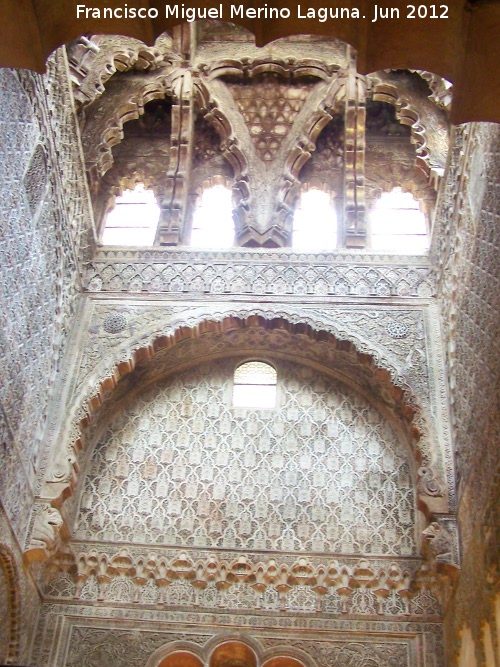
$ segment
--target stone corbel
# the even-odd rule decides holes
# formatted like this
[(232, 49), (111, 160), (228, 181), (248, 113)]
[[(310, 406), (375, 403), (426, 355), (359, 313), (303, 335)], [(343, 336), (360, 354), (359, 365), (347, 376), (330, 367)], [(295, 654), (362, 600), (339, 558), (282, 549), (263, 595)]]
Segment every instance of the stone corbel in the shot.
[(28, 562), (44, 561), (55, 553), (61, 542), (64, 522), (60, 512), (47, 501), (42, 500), (35, 503), (32, 514), (32, 526), (27, 541), (27, 547), (25, 552), (25, 556)]
[[(71, 495), (76, 483), (78, 473), (77, 456), (77, 446), (76, 444), (62, 451), (48, 469), (43, 486), (43, 490), (41, 494), (47, 503), (53, 503), (57, 505)], [(80, 444), (80, 439), (76, 441)]]
[[(85, 95), (81, 95), (79, 88), (93, 66), (100, 49), (98, 43), (91, 38), (83, 36), (74, 41), (72, 45), (67, 48), (68, 60), (69, 68), (74, 89), (74, 95), (77, 100), (83, 103), (91, 101)], [(101, 91), (103, 90), (103, 85)]]
[(447, 515), (436, 515), (426, 529), (422, 531), (423, 542), (422, 547), (423, 554), (435, 562), (438, 568), (444, 571), (452, 571), (457, 570), (460, 566), (459, 557), (458, 534), (458, 530), (455, 516)]
[(422, 495), (434, 497), (444, 497), (442, 482), (438, 479), (438, 475), (432, 466), (423, 466), (418, 469), (418, 490)]
[(233, 195), (234, 209), (233, 216), (235, 224), (235, 233), (238, 244), (242, 245), (246, 238), (246, 219), (249, 206), (250, 188), (247, 175), (246, 174), (237, 179), (233, 186)]
[(418, 488), (419, 494), (425, 498), (426, 505), (428, 505), (429, 512), (441, 512), (446, 511), (447, 505), (446, 488), (443, 481), (432, 465), (419, 467), (418, 474)]

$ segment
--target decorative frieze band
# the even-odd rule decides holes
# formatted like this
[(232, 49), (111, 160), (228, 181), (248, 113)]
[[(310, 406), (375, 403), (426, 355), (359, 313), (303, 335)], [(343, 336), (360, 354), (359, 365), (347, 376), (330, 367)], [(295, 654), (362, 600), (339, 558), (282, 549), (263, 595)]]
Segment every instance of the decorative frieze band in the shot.
[(204, 295), (242, 295), (263, 296), (268, 295), (304, 297), (373, 297), (379, 298), (410, 297), (429, 298), (435, 294), (434, 278), (429, 260), (424, 257), (396, 257), (364, 255), (315, 254), (311, 255), (282, 251), (260, 251), (239, 249), (233, 252), (155, 251), (121, 250), (101, 250), (90, 264), (84, 280), (85, 289), (90, 292), (169, 293), (200, 293)]
[[(369, 664), (397, 667), (411, 665), (437, 667), (443, 666), (441, 623), (422, 620), (338, 617), (319, 614), (289, 614), (275, 613), (263, 615), (257, 612), (235, 614), (222, 609), (206, 611), (199, 609), (193, 614), (193, 610), (140, 608), (120, 605), (106, 607), (93, 604), (47, 603), (42, 607), (40, 628), (33, 656), (37, 665), (51, 665), (63, 651), (75, 667), (88, 667), (104, 657), (127, 667), (158, 665), (165, 656), (176, 650), (187, 650), (196, 655), (205, 656), (221, 643), (236, 639), (252, 647), (256, 655), (265, 655), (265, 659), (284, 653), (295, 657), (308, 666), (312, 664), (322, 667), (334, 664), (347, 664), (351, 667), (363, 667)], [(58, 628), (62, 620), (66, 629), (62, 642)], [(193, 627), (193, 615), (200, 622)]]

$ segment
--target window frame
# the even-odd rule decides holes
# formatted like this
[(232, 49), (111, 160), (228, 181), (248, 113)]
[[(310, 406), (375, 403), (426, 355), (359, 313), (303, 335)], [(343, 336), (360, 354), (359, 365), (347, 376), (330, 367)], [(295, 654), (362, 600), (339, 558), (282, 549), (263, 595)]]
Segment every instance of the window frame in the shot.
[[(188, 230), (186, 237), (186, 244), (195, 251), (200, 250), (227, 250), (236, 247), (236, 230), (234, 216), (233, 185), (231, 180), (220, 175), (215, 175), (204, 181), (201, 186), (197, 189), (195, 201), (191, 212)], [(202, 202), (206, 192), (219, 187), (224, 188), (231, 194), (231, 221), (233, 234), (231, 245), (222, 245), (216, 240), (210, 245), (193, 245), (193, 232), (204, 228), (194, 226), (196, 213), (203, 207)], [(208, 221), (208, 227), (212, 221)]]
[[(154, 246), (157, 236), (160, 223), (161, 213), (161, 208), (153, 188), (147, 187), (144, 181), (139, 181), (131, 187), (126, 187), (121, 190), (120, 194), (115, 194), (113, 206), (108, 208), (104, 216), (99, 241), (103, 247), (144, 247), (148, 248)], [(155, 224), (151, 224), (147, 226), (133, 225), (114, 225), (108, 226), (109, 218), (119, 210), (119, 207), (126, 207), (130, 212), (132, 206), (142, 207), (146, 207), (151, 211), (154, 206), (157, 210), (157, 219)], [(154, 232), (151, 243), (112, 243), (104, 241), (106, 230), (143, 230), (150, 235)], [(154, 201), (146, 202), (121, 202), (116, 200), (138, 191), (140, 189), (149, 196), (151, 194)]]
[[(232, 374), (230, 408), (236, 410), (261, 410), (270, 411), (278, 409), (279, 385), (279, 377), (278, 370), (275, 364), (269, 360), (270, 359), (251, 357), (241, 360), (239, 360), (234, 367)], [(253, 406), (235, 405), (234, 400), (234, 391), (236, 386), (258, 386), (256, 387), (270, 386), (275, 388), (274, 397), (274, 406)], [(273, 369), (276, 375), (276, 380), (274, 384), (264, 385), (265, 384), (239, 383), (235, 383), (235, 377), (238, 369), (245, 365), (252, 363), (261, 363)]]
[[(313, 180), (302, 184), (300, 194), (295, 203), (290, 235), (290, 247), (296, 252), (319, 253), (332, 252), (341, 247), (342, 239), (342, 230), (341, 217), (339, 213), (336, 194), (326, 183)], [(325, 247), (306, 247), (296, 246), (294, 242), (294, 238), (296, 231), (295, 218), (297, 211), (304, 210), (301, 205), (303, 196), (313, 191), (317, 191), (329, 196), (329, 209), (332, 213), (332, 218), (334, 218), (334, 243)]]
[[(426, 256), (429, 252), (431, 239), (430, 232), (429, 216), (422, 204), (410, 190), (403, 190), (403, 186), (396, 185), (389, 191), (384, 191), (375, 199), (371, 208), (367, 213), (367, 223), (368, 249), (374, 253), (409, 256), (411, 255)], [(374, 232), (374, 217), (377, 213), (383, 215), (384, 211), (395, 214), (410, 211), (418, 213), (425, 227), (425, 234), (421, 233), (410, 233), (406, 232), (398, 234), (393, 233), (379, 234)], [(374, 246), (374, 237), (396, 238), (400, 241), (406, 239), (409, 247), (412, 245), (412, 240), (419, 238), (425, 240), (425, 247), (417, 250), (412, 249), (410, 252), (403, 250), (398, 246)], [(396, 192), (401, 195), (410, 195), (416, 206), (403, 208), (403, 207), (387, 208), (377, 211), (377, 207), (380, 201), (385, 197), (392, 195)]]

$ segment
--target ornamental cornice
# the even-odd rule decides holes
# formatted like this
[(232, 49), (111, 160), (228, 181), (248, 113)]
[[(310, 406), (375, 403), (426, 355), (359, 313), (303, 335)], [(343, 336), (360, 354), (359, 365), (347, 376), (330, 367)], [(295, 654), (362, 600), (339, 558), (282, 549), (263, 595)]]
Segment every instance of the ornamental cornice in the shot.
[(222, 551), (216, 553), (201, 549), (178, 550), (162, 548), (120, 547), (113, 544), (75, 542), (54, 555), (46, 565), (44, 576), (45, 599), (73, 599), (83, 603), (93, 600), (98, 601), (186, 606), (193, 604), (202, 607), (222, 607), (240, 610), (253, 609), (264, 612), (274, 609), (281, 612), (321, 612), (333, 614), (411, 616), (437, 620), (441, 617), (440, 594), (440, 579), (433, 565), (418, 558), (358, 557), (335, 556), (331, 554), (299, 557), (295, 554), (273, 554), (273, 559), (266, 553), (240, 554)]
[[(139, 622), (164, 624), (168, 627), (171, 623), (174, 627), (188, 623), (196, 623), (197, 627), (192, 629), (193, 634), (197, 634), (204, 626), (239, 627), (260, 627), (264, 615), (253, 612), (239, 614), (236, 620), (232, 611), (222, 610), (196, 610), (196, 612), (180, 609), (136, 607), (126, 608), (121, 605), (97, 605), (90, 603), (77, 603), (66, 600), (60, 602), (48, 600), (42, 604), (40, 615), (42, 622), (66, 616), (79, 626), (89, 625), (107, 628), (129, 622), (135, 625)], [(301, 629), (310, 631), (323, 637), (325, 632), (332, 638), (341, 638), (340, 633), (352, 632), (359, 633), (401, 633), (413, 635), (422, 632), (442, 637), (442, 622), (438, 619), (394, 619), (388, 620), (365, 618), (337, 617), (315, 614), (307, 615), (301, 614)], [(265, 614), (268, 629), (262, 631), (271, 636), (285, 629), (296, 629), (297, 616), (293, 614)]]
[(144, 261), (167, 261), (171, 259), (196, 260), (209, 262), (216, 259), (232, 261), (246, 259), (251, 262), (256, 256), (273, 261), (279, 260), (301, 263), (319, 263), (324, 262), (354, 264), (374, 264), (431, 267), (431, 261), (427, 255), (403, 255), (384, 253), (359, 249), (355, 251), (342, 249), (321, 252), (305, 251), (300, 251), (290, 248), (269, 249), (265, 248), (233, 248), (225, 250), (214, 249), (198, 250), (187, 246), (183, 247), (164, 247), (158, 246), (145, 248), (121, 246), (101, 246), (97, 249), (94, 259), (97, 261), (101, 260), (122, 259)]

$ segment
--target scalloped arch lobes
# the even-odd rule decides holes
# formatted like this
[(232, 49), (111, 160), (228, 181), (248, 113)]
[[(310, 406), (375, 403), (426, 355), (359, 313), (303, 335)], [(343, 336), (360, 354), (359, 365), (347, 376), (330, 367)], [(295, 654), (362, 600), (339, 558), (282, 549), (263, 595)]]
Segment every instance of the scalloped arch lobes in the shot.
[[(331, 332), (302, 320), (292, 321), (283, 317), (267, 317), (259, 315), (235, 316), (229, 315), (218, 320), (203, 319), (197, 323), (176, 326), (171, 332), (158, 335), (148, 344), (133, 350), (128, 358), (123, 357), (109, 376), (101, 380), (96, 394), (88, 397), (84, 410), (86, 414), (79, 424), (81, 433), (93, 422), (101, 417), (102, 408), (121, 400), (138, 387), (136, 373), (140, 372), (142, 386), (147, 387), (149, 373), (153, 372), (156, 379), (168, 374), (174, 369), (181, 370), (197, 364), (201, 358), (219, 358), (235, 355), (246, 349), (253, 356), (263, 353), (271, 346), (274, 350), (274, 356), (292, 359), (298, 355), (304, 362), (310, 362), (328, 372), (333, 370), (335, 375), (362, 391), (366, 391), (394, 414), (394, 418), (402, 421), (410, 443), (416, 444), (421, 437), (423, 424), (420, 415), (421, 404), (406, 377), (404, 383), (396, 375), (396, 370), (383, 360), (375, 358), (375, 351), (360, 351), (356, 345), (365, 348), (361, 341), (341, 339)], [(178, 345), (184, 346), (185, 351), (178, 360)], [(78, 452), (83, 443), (80, 439), (74, 444)], [(216, 346), (216, 351), (210, 345), (212, 340)], [(273, 347), (274, 338), (278, 345)]]

